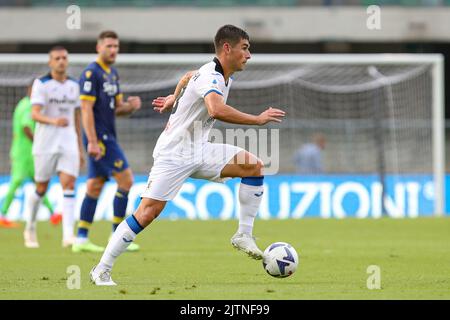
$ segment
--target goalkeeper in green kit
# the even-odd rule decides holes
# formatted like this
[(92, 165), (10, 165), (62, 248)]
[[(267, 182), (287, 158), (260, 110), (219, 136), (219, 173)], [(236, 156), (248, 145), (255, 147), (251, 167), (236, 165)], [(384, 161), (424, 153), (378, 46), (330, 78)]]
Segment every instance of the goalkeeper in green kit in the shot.
[[(11, 169), (10, 177), (11, 179), (9, 188), (1, 206), (0, 223), (0, 228), (15, 228), (20, 226), (6, 218), (6, 215), (15, 195), (16, 190), (26, 181), (34, 179), (34, 162), (32, 152), (33, 135), (35, 124), (31, 117), (31, 104), (30, 100), (31, 88), (31, 83), (27, 89), (27, 96), (21, 99), (14, 111), (13, 118), (13, 138), (10, 151)], [(54, 213), (53, 207), (46, 196), (43, 203), (52, 214), (50, 221), (56, 225), (60, 223), (63, 215)]]

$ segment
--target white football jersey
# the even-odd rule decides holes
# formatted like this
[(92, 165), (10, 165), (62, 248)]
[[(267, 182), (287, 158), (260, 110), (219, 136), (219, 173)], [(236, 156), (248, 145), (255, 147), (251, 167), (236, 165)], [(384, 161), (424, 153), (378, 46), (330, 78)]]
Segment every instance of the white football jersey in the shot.
[(67, 78), (64, 82), (60, 82), (54, 79), (49, 74), (41, 78), (35, 80), (32, 87), (31, 100), (32, 105), (41, 105), (41, 113), (46, 116), (54, 118), (64, 117), (68, 120), (68, 126), (64, 127), (59, 127), (37, 122), (34, 135), (33, 150), (33, 155), (56, 153), (67, 153), (78, 154), (79, 150), (75, 125), (75, 109), (80, 107), (79, 98), (79, 85), (77, 81), (71, 78)]
[(215, 121), (209, 114), (204, 100), (205, 96), (213, 92), (222, 95), (226, 103), (232, 80), (231, 77), (226, 85), (222, 67), (217, 57), (214, 60), (202, 66), (195, 75), (193, 75), (185, 89), (181, 92), (179, 97), (175, 103), (171, 116), (170, 116), (165, 129), (161, 134), (155, 146), (153, 154), (154, 158), (164, 155), (168, 156), (173, 155), (179, 155), (188, 156), (193, 154), (195, 147), (199, 147), (208, 140), (209, 133)]

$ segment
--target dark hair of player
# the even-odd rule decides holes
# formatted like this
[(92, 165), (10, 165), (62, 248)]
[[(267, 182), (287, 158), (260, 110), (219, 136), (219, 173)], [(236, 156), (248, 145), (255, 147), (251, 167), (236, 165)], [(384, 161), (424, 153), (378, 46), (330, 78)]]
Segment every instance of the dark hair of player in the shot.
[(216, 52), (217, 52), (222, 48), (223, 44), (227, 42), (228, 43), (232, 46), (236, 45), (241, 39), (244, 39), (249, 40), (249, 35), (242, 29), (233, 25), (225, 25), (220, 28), (219, 29), (216, 34), (214, 40), (214, 44)]
[(50, 54), (51, 52), (56, 51), (60, 51), (64, 50), (66, 51), (68, 50), (64, 47), (60, 45), (56, 45), (56, 46), (51, 47), (48, 53)]
[(109, 30), (99, 33), (98, 40), (102, 40), (108, 38), (117, 39), (119, 38), (116, 32)]

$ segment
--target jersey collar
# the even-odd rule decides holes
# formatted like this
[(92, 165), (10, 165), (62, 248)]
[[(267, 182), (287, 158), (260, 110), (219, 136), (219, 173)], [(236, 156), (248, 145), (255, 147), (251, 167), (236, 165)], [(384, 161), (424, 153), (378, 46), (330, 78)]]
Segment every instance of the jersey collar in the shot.
[(47, 75), (50, 79), (54, 80), (59, 83), (64, 84), (69, 78), (69, 77), (66, 73), (66, 77), (64, 81), (61, 81), (63, 82), (57, 80), (53, 78), (51, 73), (50, 71)]
[[(213, 61), (216, 65), (215, 67), (215, 71), (220, 73), (225, 79), (224, 75), (224, 71), (222, 66), (218, 58), (216, 57), (214, 57)], [(225, 85), (228, 86), (228, 82), (230, 81), (226, 81)]]
[(104, 65), (103, 61), (100, 60), (102, 59), (97, 59), (96, 62), (105, 72), (109, 74), (110, 72), (111, 74), (111, 70), (105, 63)]
[(223, 77), (224, 75), (224, 71), (222, 66), (218, 58), (216, 57), (212, 60), (214, 61), (216, 65), (215, 67), (215, 71), (216, 71), (222, 74)]

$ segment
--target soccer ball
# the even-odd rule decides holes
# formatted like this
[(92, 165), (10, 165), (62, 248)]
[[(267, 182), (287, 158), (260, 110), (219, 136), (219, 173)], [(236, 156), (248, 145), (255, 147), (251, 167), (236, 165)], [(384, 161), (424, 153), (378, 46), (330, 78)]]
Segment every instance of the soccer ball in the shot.
[(268, 274), (274, 277), (282, 278), (287, 277), (293, 274), (296, 270), (298, 266), (298, 255), (296, 251), (290, 244), (283, 242), (275, 242), (266, 248), (263, 254), (263, 266)]

